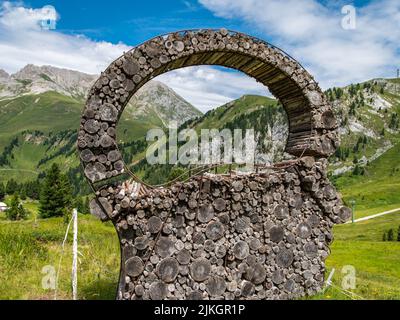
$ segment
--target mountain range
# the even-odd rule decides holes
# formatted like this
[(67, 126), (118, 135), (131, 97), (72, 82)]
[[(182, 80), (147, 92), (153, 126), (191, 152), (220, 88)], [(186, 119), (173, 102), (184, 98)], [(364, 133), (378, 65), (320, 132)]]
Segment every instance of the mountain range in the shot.
[[(54, 162), (62, 163), (63, 167), (73, 172), (77, 179), (81, 179), (79, 165), (75, 152), (76, 132), (87, 92), (98, 76), (47, 66), (28, 65), (14, 74), (10, 75), (0, 69), (0, 182), (14, 177), (20, 179), (32, 179)], [(258, 159), (263, 162), (273, 162), (282, 159), (287, 133), (287, 121), (284, 111), (275, 99), (259, 96), (247, 95), (203, 114), (165, 84), (153, 80), (140, 89), (130, 101), (125, 110), (119, 124), (118, 137), (126, 162), (134, 164), (139, 162), (146, 146), (144, 138), (148, 129), (156, 127), (165, 128), (169, 122), (173, 120), (183, 127), (192, 127), (198, 131), (203, 128), (254, 128), (259, 142)], [(341, 146), (330, 160), (330, 174), (339, 185), (343, 179), (367, 177), (372, 174), (369, 169), (372, 163), (379, 161), (398, 147), (400, 135), (399, 127), (400, 101), (400, 79), (372, 79), (362, 83), (354, 84), (341, 88), (331, 88), (326, 91), (327, 97), (331, 102), (340, 125)]]
[[(0, 181), (7, 181), (12, 178), (22, 181), (34, 179), (44, 171), (54, 162), (61, 164), (69, 173), (70, 177), (76, 181), (83, 181), (80, 171), (79, 162), (75, 152), (76, 134), (87, 93), (98, 75), (90, 75), (75, 71), (46, 66), (27, 65), (23, 69), (11, 75), (0, 69)], [(163, 83), (156, 81), (151, 81), (141, 88), (129, 102), (120, 121), (118, 129), (118, 136), (120, 144), (126, 144), (129, 151), (133, 142), (139, 140), (143, 140), (148, 130), (154, 127), (163, 127), (172, 120), (176, 121), (179, 125), (194, 117), (200, 116), (201, 112)]]

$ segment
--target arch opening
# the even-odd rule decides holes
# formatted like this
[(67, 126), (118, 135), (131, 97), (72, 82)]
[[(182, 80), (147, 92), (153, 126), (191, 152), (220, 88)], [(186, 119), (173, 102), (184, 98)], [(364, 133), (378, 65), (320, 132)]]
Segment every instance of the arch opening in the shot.
[(315, 81), (297, 62), (281, 51), (265, 42), (246, 35), (222, 30), (201, 30), (170, 34), (158, 37), (134, 48), (113, 62), (102, 75), (91, 90), (82, 119), (82, 123), (78, 138), (78, 144), (86, 176), (92, 183), (117, 176), (124, 172), (125, 165), (116, 142), (116, 127), (125, 107), (133, 95), (148, 81), (166, 72), (189, 66), (212, 65), (227, 67), (243, 72), (266, 86), (273, 95), (278, 98), (287, 113), (289, 125), (289, 135), (285, 151), (294, 156), (307, 155), (326, 157), (334, 151), (338, 142), (336, 129), (337, 125), (327, 100)]
[[(233, 171), (260, 171), (262, 167), (293, 158), (284, 151), (288, 136), (288, 122), (286, 112), (278, 100), (269, 93), (265, 85), (257, 83), (242, 72), (231, 68), (223, 67), (217, 69), (203, 66), (181, 67), (182, 72), (171, 71), (165, 72), (149, 81), (132, 96), (121, 118), (117, 133), (118, 147), (127, 168), (146, 183), (153, 186), (166, 184), (176, 179), (182, 181), (206, 165), (219, 165), (209, 172), (223, 174)], [(197, 92), (194, 96), (187, 89), (198, 83), (203, 96), (199, 100)], [(162, 137), (153, 138), (152, 132), (159, 134), (160, 130), (166, 141), (157, 148), (155, 146)], [(175, 158), (168, 142), (171, 135), (177, 147)], [(221, 88), (221, 96), (214, 96), (218, 91), (211, 88), (217, 84)], [(213, 144), (213, 149), (208, 148), (206, 152), (201, 152), (204, 148)], [(237, 80), (243, 87), (231, 83)], [(201, 75), (193, 81), (190, 76)], [(212, 82), (206, 85), (206, 78)], [(188, 85), (180, 82), (191, 81)], [(162, 148), (164, 155), (159, 155)], [(252, 156), (246, 158), (246, 154)]]

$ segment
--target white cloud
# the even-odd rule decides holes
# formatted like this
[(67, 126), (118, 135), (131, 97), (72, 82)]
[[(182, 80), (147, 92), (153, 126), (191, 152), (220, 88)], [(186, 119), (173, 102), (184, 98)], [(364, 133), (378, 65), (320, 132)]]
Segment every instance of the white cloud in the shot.
[(26, 8), (20, 5), (11, 4), (10, 2), (5, 2), (0, 5), (0, 50), (1, 54), (0, 67), (9, 72), (15, 72), (29, 63), (39, 65), (51, 65), (64, 68), (72, 69), (88, 73), (98, 73), (105, 69), (109, 63), (126, 51), (130, 48), (123, 44), (114, 44), (102, 41), (98, 42), (92, 40), (86, 37), (77, 35), (67, 35), (55, 30), (43, 30), (40, 26), (40, 22), (44, 19), (55, 18), (54, 14), (49, 16), (47, 12), (41, 8), (37, 9)]
[(218, 16), (230, 19), (234, 18), (242, 20), (261, 31), (268, 38), (273, 40), (274, 44), (287, 51), (310, 70), (325, 88), (334, 85), (344, 85), (351, 82), (364, 81), (370, 78), (383, 76), (393, 77), (395, 73), (395, 66), (400, 64), (399, 44), (400, 36), (400, 2), (396, 0), (374, 0), (360, 8), (356, 8), (356, 30), (346, 30), (342, 28), (341, 23), (344, 16), (341, 12), (341, 5), (337, 2), (332, 6), (324, 5), (315, 0), (289, 0), (285, 1), (275, 0), (242, 0), (238, 1), (222, 0), (198, 0), (201, 4)]
[[(266, 38), (290, 53), (306, 66), (323, 87), (346, 84), (366, 80), (374, 77), (394, 75), (396, 66), (400, 64), (399, 51), (400, 29), (400, 2), (396, 0), (374, 0), (367, 5), (357, 9), (357, 28), (353, 30), (345, 30), (341, 27), (342, 13), (339, 4), (332, 6), (323, 5), (315, 0), (242, 0), (238, 1), (224, 0), (198, 0), (201, 4), (218, 16), (230, 19), (241, 19), (264, 34)], [(41, 30), (39, 22), (50, 17), (44, 10), (27, 8), (20, 4), (4, 2), (0, 5), (0, 68), (10, 72), (15, 72), (29, 63), (40, 65), (49, 65), (76, 70), (88, 73), (98, 73), (105, 69), (110, 62), (129, 49), (128, 45), (122, 43), (114, 44), (103, 41), (95, 41), (84, 36), (68, 35), (57, 30)], [(223, 104), (244, 94), (268, 94), (264, 87), (242, 73), (236, 72), (227, 72), (222, 69), (203, 66), (182, 69), (162, 75), (157, 78), (170, 86), (179, 94), (203, 111)]]
[[(130, 48), (124, 44), (114, 44), (107, 42), (96, 42), (84, 36), (66, 35), (56, 30), (41, 30), (40, 21), (49, 17), (44, 10), (27, 8), (21, 5), (16, 5), (5, 1), (0, 7), (0, 50), (1, 54), (0, 67), (10, 73), (18, 71), (27, 64), (48, 65), (75, 70), (86, 73), (97, 74), (104, 70), (108, 64)], [(157, 78), (174, 89), (179, 94), (195, 106), (204, 111), (219, 106), (245, 94), (267, 94), (266, 89), (247, 76), (238, 72), (229, 72), (214, 68), (205, 66), (181, 69), (163, 75)]]
[(266, 87), (240, 72), (228, 70), (223, 70), (226, 68), (218, 68), (207, 66), (191, 67), (184, 68), (163, 74), (155, 79), (163, 82), (172, 88), (180, 95), (188, 101), (204, 112), (208, 110), (224, 104), (245, 94), (269, 95)]

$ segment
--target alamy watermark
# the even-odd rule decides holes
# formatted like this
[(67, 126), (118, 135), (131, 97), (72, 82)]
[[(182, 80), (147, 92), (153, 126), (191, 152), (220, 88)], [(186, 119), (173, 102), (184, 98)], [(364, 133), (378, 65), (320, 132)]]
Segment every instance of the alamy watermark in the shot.
[(341, 270), (342, 277), (341, 280), (340, 287), (333, 284), (333, 283), (332, 279), (335, 272), (335, 268), (332, 268), (331, 272), (326, 280), (325, 285), (323, 292), (324, 294), (328, 288), (333, 287), (339, 289), (343, 294), (358, 298), (362, 298), (363, 297), (359, 296), (351, 291), (349, 290), (355, 290), (356, 288), (356, 280), (357, 282), (356, 273), (356, 269), (354, 266), (350, 265), (344, 265)]
[(42, 30), (54, 30), (56, 29), (57, 19), (57, 12), (54, 6), (50, 5), (47, 5), (40, 9), (41, 17), (41, 19), (39, 20), (39, 24)]
[(356, 289), (356, 269), (354, 266), (350, 265), (346, 265), (342, 267), (341, 273), (345, 276), (343, 276), (341, 285), (342, 289), (347, 290), (352, 290)]
[(228, 129), (201, 129), (199, 133), (192, 129), (184, 129), (178, 132), (177, 126), (176, 122), (172, 122), (169, 127), (167, 135), (162, 129), (152, 129), (147, 132), (146, 140), (154, 143), (146, 150), (146, 159), (149, 164), (156, 164), (187, 165), (198, 164), (202, 165), (213, 164), (254, 164), (257, 143), (254, 129), (236, 129), (232, 130)]
[(348, 30), (352, 30), (356, 29), (357, 25), (357, 21), (356, 8), (352, 5), (346, 5), (342, 7), (341, 12), (344, 16), (341, 21), (341, 25), (343, 29)]
[(53, 265), (47, 265), (42, 268), (41, 273), (45, 275), (42, 278), (42, 288), (46, 290), (52, 290), (56, 289), (56, 271)]

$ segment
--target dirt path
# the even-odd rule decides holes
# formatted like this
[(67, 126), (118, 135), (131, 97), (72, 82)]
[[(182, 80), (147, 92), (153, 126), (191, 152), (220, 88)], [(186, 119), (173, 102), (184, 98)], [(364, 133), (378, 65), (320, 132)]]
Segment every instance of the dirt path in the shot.
[[(391, 210), (386, 211), (376, 214), (372, 215), (357, 219), (354, 220), (355, 223), (371, 219), (395, 212), (400, 211), (400, 208), (396, 208)], [(349, 221), (345, 224), (352, 223), (352, 221), (351, 221)]]

